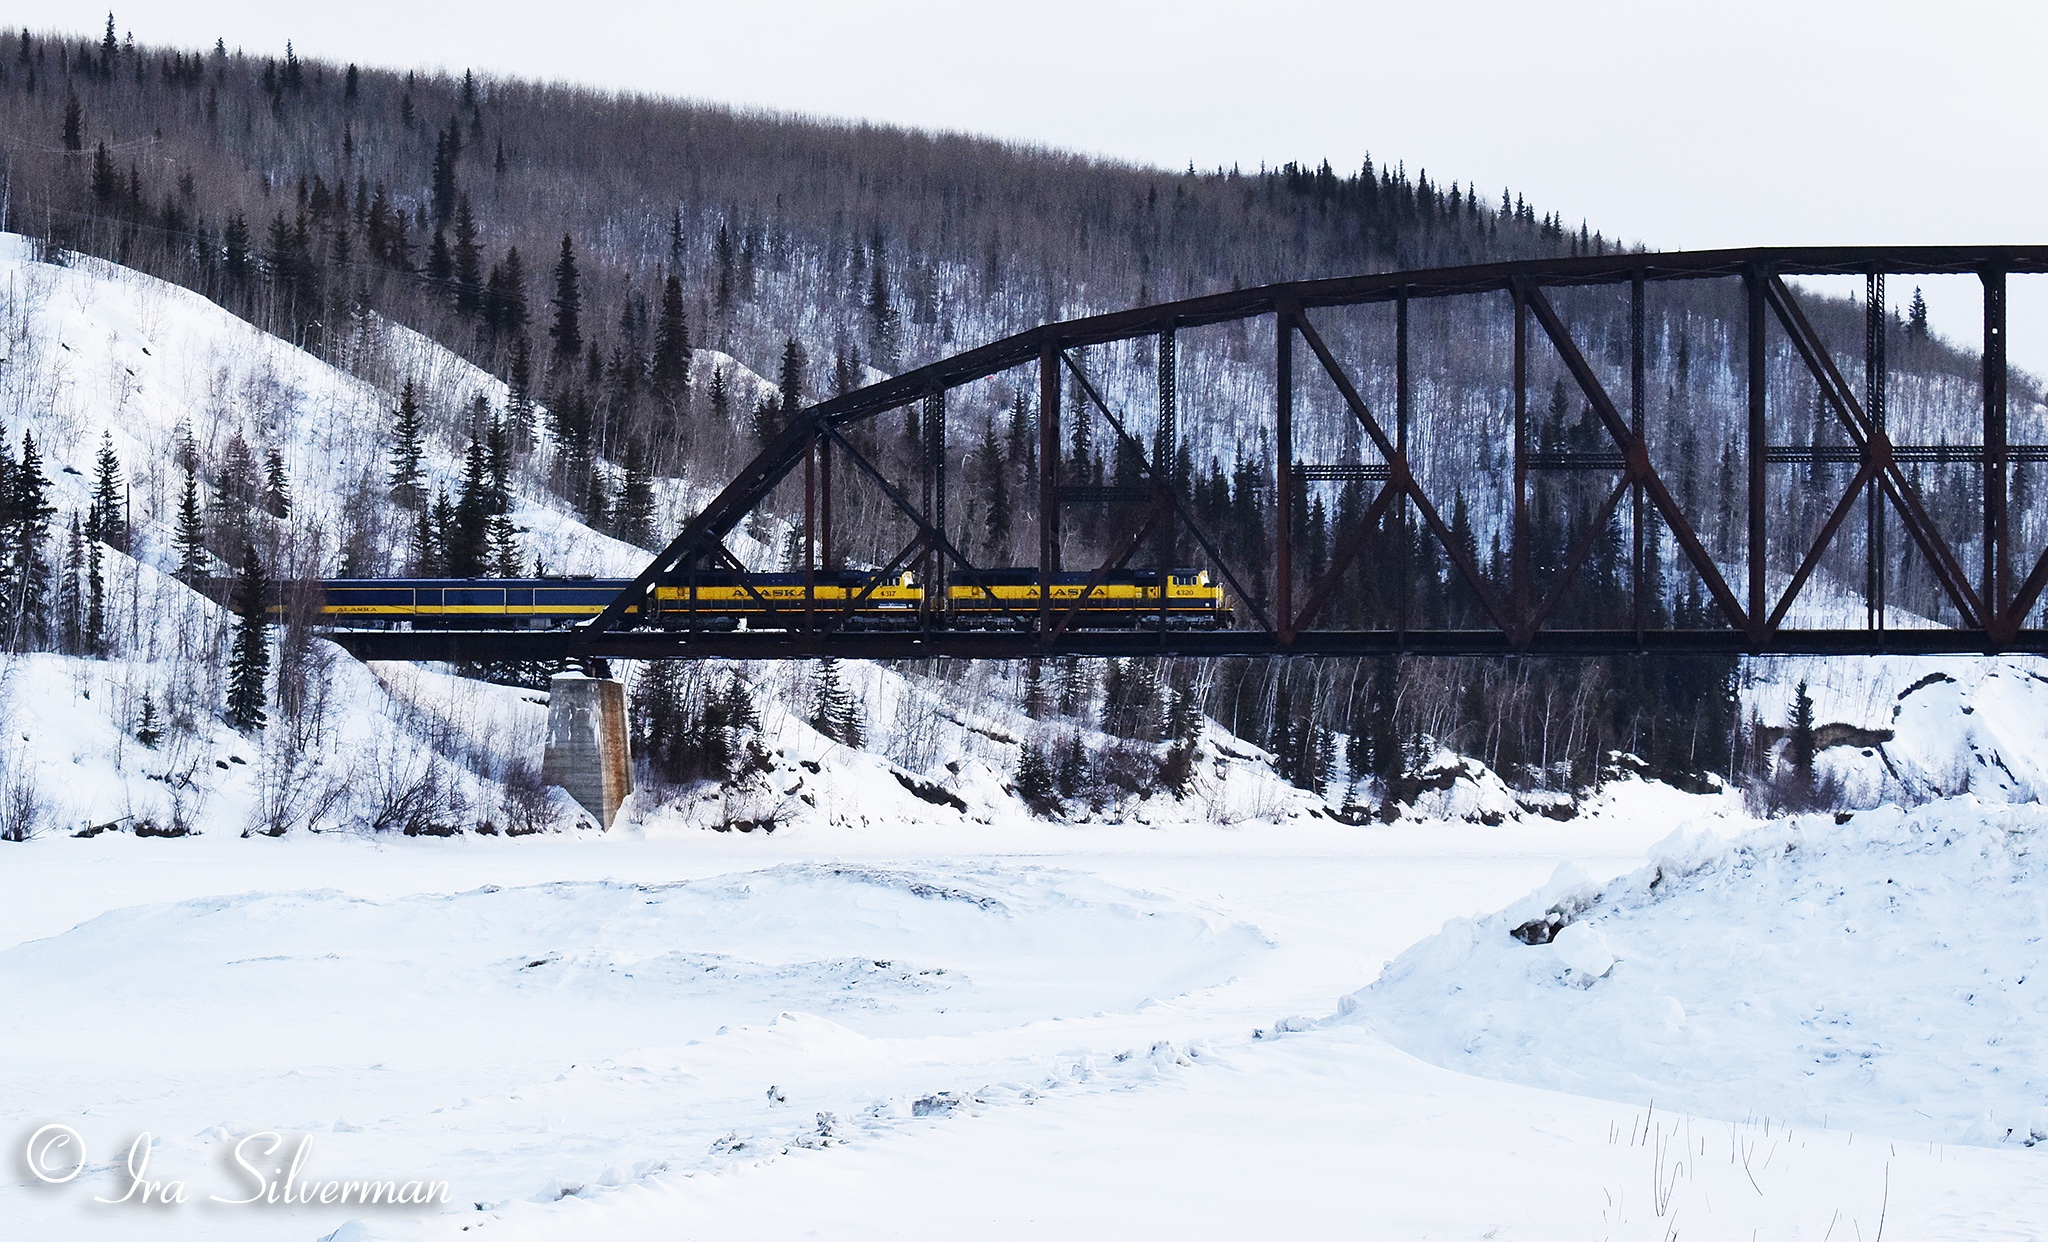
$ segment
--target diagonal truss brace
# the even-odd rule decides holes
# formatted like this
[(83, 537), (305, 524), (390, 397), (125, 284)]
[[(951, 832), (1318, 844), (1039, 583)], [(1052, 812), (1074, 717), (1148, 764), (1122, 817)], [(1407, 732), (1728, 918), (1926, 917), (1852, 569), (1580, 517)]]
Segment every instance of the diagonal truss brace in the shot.
[[(970, 562), (895, 486), (828, 421), (820, 419), (817, 423), (817, 433), (837, 443), (850, 459), (882, 489), (886, 498), (912, 520), (922, 532), (923, 540), (972, 576), (980, 576), (981, 570)], [(995, 594), (986, 582), (982, 581), (977, 584), (984, 595), (1008, 616), (1014, 619), (1020, 616)]]
[[(1073, 604), (1062, 610), (1048, 638), (1056, 639), (1062, 636), (1110, 574), (1122, 569), (1135, 554), (1160, 520), (1164, 510), (1156, 496), (1146, 509), (1145, 516), (1131, 535), (1121, 553), (1099, 565), (1094, 571)], [(1160, 569), (1162, 610), (1165, 606), (1168, 573), (1165, 569)]]
[(1391, 478), (1379, 490), (1358, 521), (1357, 530), (1358, 537), (1348, 541), (1329, 568), (1311, 591), (1309, 600), (1294, 620), (1293, 631), (1297, 633), (1308, 630), (1333, 597), (1343, 577), (1360, 554), (1368, 541), (1365, 535), (1380, 525), (1393, 500), (1403, 493)]
[(1579, 349), (1541, 287), (1530, 284), (1523, 289), (1526, 302), (1589, 403), (1625, 457), (1628, 481), (1640, 483), (1731, 625), (1749, 634), (1753, 641), (1761, 642), (1764, 635), (1748, 616), (1696, 533), (1650, 462), (1646, 442), (1634, 432)]
[(1517, 634), (1517, 628), (1479, 572), (1477, 567), (1445, 525), (1438, 510), (1417, 485), (1404, 452), (1395, 445), (1378, 423), (1360, 394), (1319, 333), (1297, 304), (1281, 308), (1282, 330), (1287, 330), (1288, 320), (1299, 331), (1390, 468), (1392, 475), (1388, 486), (1406, 493), (1498, 629), (1509, 635)]
[(1082, 387), (1089, 399), (1104, 416), (1139, 464), (1142, 471), (1166, 497), (1175, 513), (1266, 631), (1275, 631), (1273, 623), (1242, 583), (1214, 541), (1193, 517), (1178, 490), (1167, 482), (1153, 466), (1142, 445), (1128, 430), (1108, 405), (1090, 378), (1064, 349), (1059, 356)]
[(1881, 486), (1911, 536), (1920, 547), (1967, 627), (1992, 629), (1982, 603), (1955, 556), (1928, 514), (1917, 489), (1900, 469), (1887, 434), (1870, 419), (1842, 377), (1831, 356), (1783, 280), (1774, 274), (1766, 281), (1766, 297), (1837, 416), (1880, 481)]

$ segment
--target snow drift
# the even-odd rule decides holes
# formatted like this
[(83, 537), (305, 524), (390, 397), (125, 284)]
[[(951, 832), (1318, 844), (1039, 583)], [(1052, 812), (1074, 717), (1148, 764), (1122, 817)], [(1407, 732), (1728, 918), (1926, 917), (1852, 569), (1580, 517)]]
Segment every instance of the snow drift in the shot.
[(1716, 1117), (1762, 1116), (1953, 1143), (2032, 1145), (2048, 1138), (2048, 809), (1993, 805), (1966, 798), (1921, 807), (1780, 820), (1729, 841), (1688, 826), (1651, 850), (1651, 864), (1600, 889), (1568, 865), (1543, 889), (1491, 916), (1454, 920), (1389, 964), (1377, 983), (1345, 999), (1344, 1010), (1426, 1061), (1484, 1076)]

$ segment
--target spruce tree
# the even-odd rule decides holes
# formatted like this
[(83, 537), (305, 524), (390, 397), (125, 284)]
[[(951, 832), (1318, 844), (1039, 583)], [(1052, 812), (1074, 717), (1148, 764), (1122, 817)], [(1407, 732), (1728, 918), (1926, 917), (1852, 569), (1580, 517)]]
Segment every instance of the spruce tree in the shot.
[(11, 557), (9, 590), (13, 625), (13, 650), (41, 650), (48, 645), (51, 566), (44, 551), (49, 535), (49, 519), (55, 511), (48, 501), (50, 481), (42, 472), (40, 454), (30, 433), (24, 432), (20, 459), (11, 472), (12, 492), (9, 505), (9, 542)]
[(464, 478), (446, 537), (447, 573), (453, 577), (476, 577), (484, 572), (488, 538), (488, 526), (492, 508), (492, 486), (487, 452), (481, 440), (473, 433), (466, 453)]
[(863, 731), (858, 708), (842, 679), (839, 663), (836, 659), (824, 659), (819, 662), (816, 680), (814, 706), (808, 723), (818, 732), (846, 746), (857, 748), (862, 745)]
[(805, 352), (794, 338), (786, 338), (785, 347), (782, 354), (778, 392), (780, 409), (786, 418), (793, 418), (805, 405), (803, 394), (806, 364)]
[(644, 665), (632, 682), (628, 713), (633, 754), (664, 779), (673, 781), (671, 759), (677, 740), (681, 698), (673, 661), (656, 660)]
[(530, 348), (524, 333), (514, 337), (508, 378), (507, 417), (511, 424), (514, 440), (521, 452), (531, 447), (534, 441), (535, 426), (534, 422), (535, 404), (532, 394), (532, 376)]
[(460, 152), (460, 131), (456, 119), (451, 117), (447, 129), (437, 134), (430, 191), (434, 224), (444, 227), (453, 216), (456, 196), (455, 164)]
[(426, 275), (429, 280), (447, 289), (452, 288), (454, 268), (444, 229), (436, 228), (433, 233), (426, 264)]
[(456, 509), (446, 489), (438, 490), (431, 512), (429, 524), (432, 540), (429, 550), (431, 559), (431, 577), (451, 576), (450, 545), (458, 535), (458, 527)]
[(1058, 788), (1054, 771), (1043, 749), (1034, 744), (1027, 743), (1022, 747), (1014, 778), (1017, 794), (1036, 813), (1042, 815), (1050, 814), (1057, 806)]
[(710, 379), (709, 396), (712, 416), (716, 425), (722, 427), (730, 421), (730, 396), (724, 368), (714, 368)]
[(564, 233), (555, 272), (554, 319), (549, 335), (554, 344), (554, 354), (558, 364), (565, 361), (572, 364), (582, 352), (584, 343), (580, 328), (581, 299), (573, 244), (570, 236)]
[(1816, 747), (1814, 706), (1806, 683), (1803, 679), (1797, 686), (1788, 732), (1788, 758), (1798, 793), (1803, 797), (1811, 793), (1814, 782), (1814, 766)]
[[(489, 484), (488, 508), (492, 515), (509, 512), (511, 500), (510, 480), (513, 464), (513, 448), (510, 431), (503, 420), (489, 415), (485, 410), (485, 417), (488, 427), (485, 440), (488, 462)], [(484, 410), (483, 397), (478, 397), (479, 408)]]
[(253, 545), (245, 543), (241, 564), (234, 586), (230, 605), (238, 616), (229, 663), (226, 720), (231, 727), (244, 732), (264, 727), (267, 722), (265, 709), (269, 659), (267, 635), (269, 588), (261, 562)]
[(114, 450), (110, 432), (103, 432), (102, 442), (96, 458), (94, 490), (87, 514), (84, 535), (86, 539), (103, 542), (121, 552), (127, 549), (126, 524), (123, 519), (122, 486), (120, 464)]
[(467, 196), (463, 194), (457, 198), (453, 223), (454, 244), (452, 254), (456, 309), (461, 314), (474, 316), (481, 308), (480, 252), (477, 243), (478, 231)]
[(491, 573), (499, 577), (513, 578), (522, 576), (522, 559), (515, 526), (508, 515), (501, 513), (491, 517), (488, 527), (488, 535)]
[(106, 595), (101, 544), (89, 543), (86, 548), (87, 566), (85, 634), (85, 654), (102, 658), (107, 652), (105, 609)]
[(871, 282), (866, 305), (870, 334), (870, 354), (875, 366), (884, 371), (894, 371), (896, 364), (896, 347), (895, 342), (898, 313), (893, 307), (882, 235), (877, 227), (870, 244), (870, 262)]
[[(13, 559), (11, 549), (15, 535), (13, 504), (15, 488), (14, 477), (17, 467), (12, 449), (7, 442), (4, 427), (0, 427), (0, 573), (11, 567)], [(4, 583), (0, 583), (0, 643), (14, 634), (16, 616), (14, 591)]]
[(390, 497), (403, 508), (420, 509), (424, 498), (423, 488), (424, 422), (416, 399), (414, 381), (409, 376), (403, 388), (393, 428), (393, 445), (391, 453)]
[(762, 398), (756, 403), (752, 420), (752, 433), (758, 444), (765, 447), (780, 434), (783, 426), (782, 408), (779, 396), (771, 395)]
[(199, 502), (196, 475), (188, 472), (180, 501), (174, 540), (178, 555), (177, 577), (188, 585), (196, 586), (206, 572), (206, 534)]
[(686, 255), (686, 241), (679, 207), (672, 209), (671, 223), (667, 259), (667, 271), (669, 276), (680, 281)]
[(1032, 433), (1030, 412), (1021, 387), (1014, 395), (1010, 410), (1007, 439), (1007, 463), (1012, 470), (1027, 478), (1035, 472), (1035, 438)]
[(74, 509), (71, 516), (66, 558), (59, 575), (58, 615), (61, 650), (70, 655), (83, 654), (86, 648), (84, 607), (85, 587), (84, 549), (86, 544), (78, 514)]
[(681, 283), (673, 267), (665, 280), (657, 324), (650, 378), (655, 393), (675, 414), (687, 413), (690, 375), (691, 348)]
[(173, 462), (178, 468), (188, 473), (196, 473), (199, 463), (199, 449), (188, 417), (181, 416), (174, 430)]
[(82, 109), (76, 94), (67, 92), (62, 131), (62, 142), (64, 150), (71, 152), (78, 152), (83, 150), (82, 119)]
[(261, 502), (263, 509), (273, 516), (281, 519), (290, 517), (292, 504), (288, 477), (279, 450), (273, 446), (267, 453), (265, 463), (265, 482)]
[(508, 247), (503, 266), (503, 305), (501, 309), (502, 330), (518, 335), (524, 348), (524, 334), (531, 317), (527, 298), (522, 259), (516, 246)]
[(224, 454), (219, 481), (219, 497), (231, 505), (243, 509), (254, 508), (260, 496), (260, 476), (252, 450), (238, 430), (232, 434)]
[(627, 447), (624, 478), (614, 513), (613, 534), (624, 542), (640, 547), (652, 546), (654, 497), (652, 482), (647, 472), (645, 448), (637, 437)]
[(994, 419), (990, 418), (985, 424), (980, 450), (986, 511), (987, 550), (992, 558), (1002, 558), (1007, 554), (1013, 517), (1007, 477), (1009, 470), (997, 442)]
[(134, 735), (138, 743), (148, 749), (155, 749), (161, 742), (163, 735), (157, 710), (152, 695), (145, 693), (135, 729)]
[(239, 212), (230, 216), (223, 230), (223, 271), (229, 283), (238, 288), (246, 285), (252, 273), (250, 249), (250, 235), (245, 216)]
[(121, 180), (104, 141), (96, 145), (91, 171), (90, 185), (93, 198), (101, 204), (110, 204), (121, 191)]
[[(440, 533), (436, 528), (435, 509), (432, 504), (423, 503), (416, 509), (409, 553), (409, 571), (412, 576), (429, 578), (441, 576), (440, 558), (441, 554)], [(445, 502), (445, 491), (441, 497)]]

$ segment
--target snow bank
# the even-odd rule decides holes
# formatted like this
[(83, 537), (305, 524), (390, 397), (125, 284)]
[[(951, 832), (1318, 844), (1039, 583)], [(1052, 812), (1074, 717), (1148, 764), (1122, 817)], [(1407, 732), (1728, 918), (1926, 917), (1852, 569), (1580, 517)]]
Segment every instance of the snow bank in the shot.
[(2029, 802), (2048, 800), (2048, 662), (2036, 657), (1896, 657), (1854, 659), (1774, 658), (1750, 661), (1743, 708), (1772, 729), (1789, 723), (1797, 686), (1804, 681), (1814, 704), (1818, 744), (1816, 775), (1833, 786), (1847, 805), (1870, 807), (1885, 801), (1915, 802), (1970, 793), (1988, 801)]
[(2048, 822), (2048, 809), (1994, 805), (1966, 798), (1920, 807), (1776, 821), (1729, 841), (1697, 828), (1683, 828), (1651, 851), (1651, 864), (1601, 889), (1565, 868), (1547, 887), (1489, 917), (1454, 920), (1389, 964), (1377, 982), (1346, 1000), (1346, 1012), (1427, 1061), (1483, 1076), (1715, 1117), (1766, 1116), (1945, 1142), (2030, 1145), (2048, 1138)]

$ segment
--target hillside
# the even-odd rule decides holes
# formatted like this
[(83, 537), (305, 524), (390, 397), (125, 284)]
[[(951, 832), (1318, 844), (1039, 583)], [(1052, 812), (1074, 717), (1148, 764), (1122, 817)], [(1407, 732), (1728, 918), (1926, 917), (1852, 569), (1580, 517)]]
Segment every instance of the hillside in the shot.
[[(410, 378), (427, 386), (435, 479), (455, 490), (475, 392), (538, 454), (521, 465), (526, 550), (563, 569), (586, 544), (547, 533), (560, 517), (640, 545), (655, 544), (773, 428), (783, 409), (1045, 320), (1277, 279), (1606, 250), (1614, 241), (1514, 196), (1385, 165), (1170, 171), (1123, 166), (963, 137), (821, 122), (477, 75), (404, 73), (271, 49), (195, 51), (25, 31), (0, 60), (0, 132), (8, 135), (10, 225), (183, 285), (391, 395)], [(1628, 750), (1674, 781), (1734, 776), (1742, 722), (1733, 663), (1531, 665), (1511, 678), (1480, 664), (1413, 661), (1404, 667), (1166, 666), (1153, 680), (1289, 762), (1290, 776), (1312, 786), (1353, 770), (1391, 781), (1402, 753), (1443, 744), (1479, 757), (1519, 788), (1569, 790), (1596, 781), (1609, 750)], [(1714, 283), (1650, 296), (1649, 419), (1659, 467), (1693, 513), (1738, 511), (1739, 291)], [(1418, 475), (1445, 502), (1469, 500), (1471, 543), (1498, 582), (1506, 518), (1497, 487), (1510, 423), (1506, 325), (1472, 307), (1444, 307), (1418, 323), (1432, 360), (1418, 373)], [(1182, 333), (1183, 420), (1197, 508), (1263, 576), (1266, 558), (1243, 540), (1271, 527), (1274, 486), (1264, 407), (1272, 363), (1254, 328)], [(957, 542), (988, 563), (1034, 559), (1030, 385), (1001, 378), (957, 395), (950, 422)], [(1977, 398), (1971, 357), (1896, 314), (1890, 332), (1892, 427), (1908, 443), (1965, 439)], [(306, 451), (359, 471), (351, 502), (330, 507), (320, 545), (353, 568), (429, 566), (440, 553), (413, 515), (360, 485), (376, 464), (361, 439)], [(1789, 574), (1845, 467), (1774, 473), (1772, 504), (1793, 515), (1771, 553), (1773, 575)], [(1375, 402), (1391, 391), (1390, 324), (1363, 312), (1322, 323)], [(1362, 489), (1316, 483), (1293, 520), (1306, 548), (1361, 539)], [(1357, 454), (1356, 434), (1328, 386), (1302, 385), (1297, 452), (1314, 461)], [(1831, 443), (1785, 341), (1772, 340), (1771, 397), (1795, 442)], [(841, 557), (878, 564), (893, 551), (879, 496), (848, 484), (840, 501)], [(1560, 291), (1556, 299), (1597, 365), (1614, 366), (1624, 321), (1613, 298)], [(1586, 419), (1553, 361), (1539, 352), (1531, 377), (1544, 442), (1573, 443)], [(1861, 312), (1840, 282), (1814, 288), (1808, 310), (1849, 373), (1860, 363)], [(1942, 527), (1972, 555), (1966, 467), (1931, 466), (1921, 480)], [(1854, 610), (1863, 559), (1861, 523), (1852, 523), (1822, 563), (1815, 595)], [(1092, 359), (1111, 402), (1141, 412), (1153, 401), (1142, 349)], [(1547, 479), (1536, 490), (1558, 549), (1600, 499), (1582, 482)], [(1890, 592), (1898, 625), (1945, 616), (1926, 564), (1903, 559)], [(1425, 617), (1470, 608), (1444, 559), (1427, 543), (1413, 549)], [(1328, 614), (1335, 623), (1372, 624), (1384, 589), (1355, 569)], [(2048, 442), (2048, 411), (2026, 379), (2014, 386), (2014, 440)], [(2041, 537), (2033, 465), (2014, 467), (2016, 539)], [(1114, 520), (1081, 514), (1067, 554), (1083, 561), (1115, 543)], [(761, 566), (784, 557), (787, 509), (770, 513), (745, 557)], [(1099, 424), (1068, 467), (1089, 477), (1120, 472)], [(1690, 574), (1658, 572), (1659, 610), (1692, 608)], [(909, 445), (878, 430), (871, 448), (887, 469), (909, 470)], [(1606, 598), (1590, 588), (1560, 609), (1561, 625), (1601, 615)], [(1741, 558), (1732, 521), (1711, 523), (1710, 549), (1731, 568)], [(1007, 524), (978, 502), (998, 474), (1015, 502)], [(1683, 564), (1660, 524), (1647, 532), (1664, 568)], [(1318, 739), (1371, 736), (1338, 763)], [(1603, 549), (1630, 542), (1620, 514)], [(1589, 581), (1620, 580), (1597, 556)], [(1146, 691), (1136, 716), (1167, 705)]]
[[(188, 431), (198, 448), (197, 489), (216, 571), (229, 570), (227, 538), (254, 537), (279, 567), (332, 573), (344, 556), (329, 533), (407, 521), (385, 494), (388, 423), (400, 395), (362, 375), (410, 377), (430, 426), (425, 462), (431, 490), (459, 489), (472, 401), (503, 410), (504, 386), (411, 330), (375, 322), (364, 330), (356, 376), (264, 334), (195, 293), (94, 259), (42, 262), (34, 242), (12, 237), (0, 251), (7, 347), (0, 422), (42, 446), (58, 528), (89, 507), (103, 435), (120, 462), (129, 555), (106, 546), (104, 658), (19, 656), (10, 699), (52, 743), (19, 751), (8, 765), (16, 789), (40, 790), (39, 824), (225, 828), (369, 825), (451, 828), (567, 821), (530, 793), (542, 712), (520, 692), (388, 667), (370, 674), (323, 643), (287, 634), (273, 695), (275, 726), (245, 739), (221, 725), (230, 616), (177, 581), (178, 444)], [(772, 760), (740, 793), (714, 786), (707, 801), (658, 763), (643, 771), (645, 815), (673, 796), (681, 823), (850, 823), (889, 815), (930, 822), (991, 821), (1031, 813), (1014, 791), (1028, 752), (1045, 760), (1060, 815), (1235, 823), (1318, 808), (1370, 811), (1374, 792), (1354, 745), (1338, 742), (1315, 790), (1257, 745), (1259, 722), (1227, 714), (1189, 739), (1188, 783), (1177, 797), (1160, 775), (1173, 750), (1164, 710), (1184, 694), (1244, 704), (1247, 668), (1091, 670), (1078, 666), (845, 670), (867, 732), (866, 750), (839, 747), (811, 728), (817, 670), (801, 665), (739, 670)], [(1844, 666), (1818, 661), (1760, 662), (1741, 679), (1741, 718), (1783, 722), (1797, 682), (1809, 680), (1827, 736), (1818, 765), (1833, 795), (1855, 805), (1958, 793), (2037, 799), (2043, 682), (2031, 661), (1891, 660)], [(586, 527), (545, 486), (557, 447), (543, 428), (511, 466), (509, 518), (520, 560), (567, 572), (631, 573), (646, 554)], [(1536, 813), (1492, 773), (1449, 752), (1412, 760), (1416, 791), (1387, 813), (1493, 819)], [(254, 461), (278, 454), (290, 486), (291, 514), (282, 520), (229, 494), (224, 462), (238, 437)], [(768, 388), (727, 355), (699, 350), (693, 368)], [(161, 754), (135, 745), (145, 699), (170, 732)], [(45, 550), (51, 573), (77, 583), (86, 569), (59, 536)], [(676, 479), (659, 493), (664, 521), (679, 521), (698, 492)], [(734, 536), (741, 555), (768, 559), (781, 535)], [(427, 756), (395, 766), (389, 757), (407, 736), (430, 739)], [(708, 693), (726, 684), (728, 673), (664, 671)], [(100, 775), (83, 783), (57, 780), (52, 763), (85, 763)], [(1300, 671), (1307, 683), (1342, 686), (1342, 664)], [(1399, 674), (1421, 696), (1433, 675), (1426, 665)], [(374, 768), (392, 779), (374, 791), (355, 777)], [(298, 800), (277, 800), (288, 780), (308, 786)], [(435, 795), (422, 806), (405, 802), (421, 786)], [(388, 803), (412, 806), (393, 824)]]
[[(270, 727), (239, 734), (222, 723), (232, 616), (179, 579), (178, 512), (187, 475), (174, 464), (187, 433), (198, 446), (194, 481), (213, 571), (231, 569), (230, 538), (254, 539), (279, 569), (332, 573), (344, 555), (326, 534), (364, 520), (405, 520), (386, 495), (388, 421), (401, 396), (264, 334), (194, 293), (102, 261), (72, 256), (51, 264), (27, 238), (0, 238), (6, 344), (0, 425), (41, 445), (58, 529), (90, 506), (103, 443), (120, 463), (125, 538), (101, 544), (104, 616), (94, 650), (62, 623), (50, 626), (50, 649), (9, 655), (5, 706), (34, 742), (15, 747), (3, 766), (24, 807), (8, 830), (277, 831), (326, 828), (417, 831), (510, 830), (571, 823), (575, 813), (535, 788), (546, 700), (528, 692), (401, 666), (362, 666), (294, 624), (278, 641)], [(816, 671), (801, 665), (711, 672), (711, 684), (738, 677), (769, 759), (766, 772), (708, 791), (667, 784), (657, 765), (640, 803), (650, 818), (674, 795), (676, 822), (705, 828), (746, 823), (992, 822), (1031, 814), (1009, 788), (1024, 745), (1071, 749), (1076, 813), (1233, 822), (1323, 805), (1277, 779), (1260, 753), (1212, 729), (1185, 801), (1157, 786), (1158, 745), (1136, 746), (1075, 721), (1042, 729), (1022, 712), (1019, 669), (938, 676), (858, 666), (847, 670), (870, 738), (867, 751), (838, 746), (809, 726)], [(373, 323), (361, 348), (384, 371), (411, 377), (431, 428), (424, 465), (430, 491), (459, 488), (472, 401), (501, 412), (504, 387), (409, 329)], [(583, 526), (542, 484), (556, 449), (543, 432), (510, 469), (508, 517), (519, 559), (561, 572), (630, 574), (648, 554)], [(278, 455), (288, 484), (290, 512), (281, 518), (234, 495), (223, 462), (238, 439), (254, 461)], [(84, 595), (88, 567), (63, 538), (49, 537), (38, 565), (53, 581), (51, 609)], [(704, 349), (694, 363), (743, 385), (765, 385), (724, 355)], [(1097, 780), (1089, 757), (1122, 755), (1126, 785)], [(734, 536), (740, 555), (767, 558), (780, 536)], [(677, 519), (692, 493), (675, 480), (660, 493), (664, 514)], [(159, 739), (143, 745), (145, 702)]]

